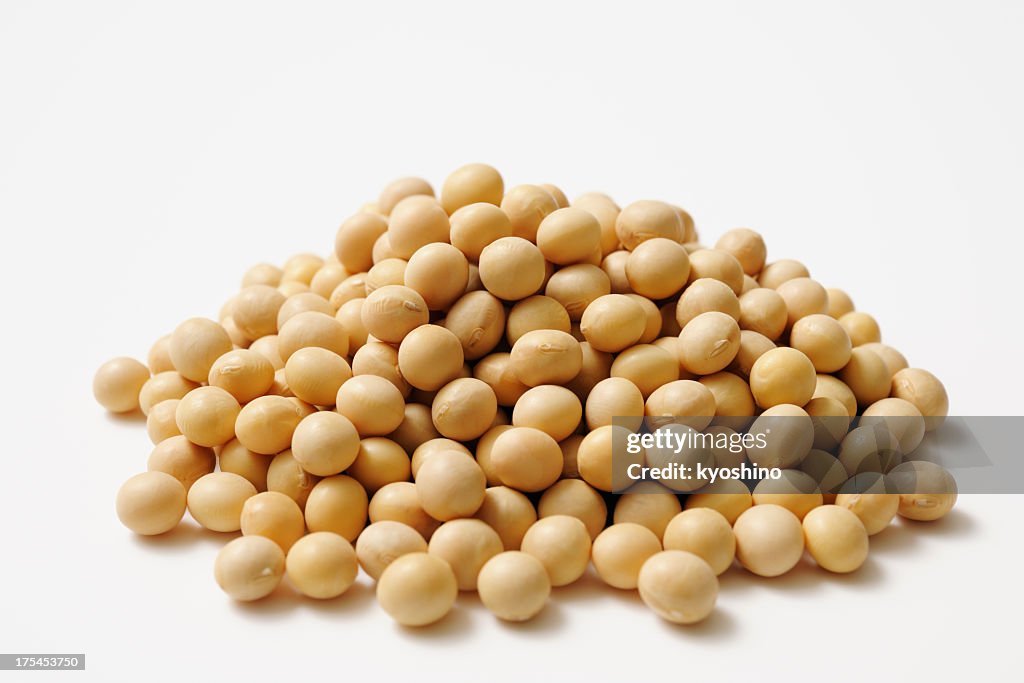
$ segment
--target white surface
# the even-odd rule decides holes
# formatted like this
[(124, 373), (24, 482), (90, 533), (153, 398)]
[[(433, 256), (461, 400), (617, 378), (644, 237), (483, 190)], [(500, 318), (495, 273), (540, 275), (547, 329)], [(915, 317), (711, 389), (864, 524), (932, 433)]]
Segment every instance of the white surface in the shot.
[(417, 674), (420, 681), (447, 678), (607, 680), (633, 675), (801, 680), (992, 677), (1016, 664), (1013, 614), (1022, 608), (1019, 496), (966, 496), (947, 523), (926, 528), (895, 527), (873, 541), (870, 563), (854, 577), (837, 578), (806, 568), (779, 580), (754, 580), (734, 568), (723, 579), (719, 610), (701, 627), (672, 629), (627, 595), (588, 582), (560, 591), (539, 621), (519, 628), (498, 624), (466, 595), (444, 625), (425, 632), (405, 632), (386, 620), (365, 583), (339, 601), (317, 605), (282, 596), (253, 607), (233, 605), (215, 587), (210, 564), (221, 540), (186, 526), (169, 539), (135, 539), (115, 520), (112, 497), (122, 480), (142, 469), (150, 447), (141, 424), (108, 417), (91, 401), (90, 380), (96, 365), (115, 354), (145, 355), (151, 341), (190, 315), (214, 315), (248, 265), (302, 251), (329, 251), (337, 223), (394, 176), (420, 173), (438, 184), (453, 167), (478, 159), (498, 166), (509, 182), (558, 182), (570, 196), (600, 188), (624, 203), (643, 196), (675, 200), (693, 212), (706, 242), (736, 224), (763, 231), (772, 257), (801, 258), (824, 283), (844, 287), (882, 323), (885, 339), (944, 379), (959, 414), (1022, 414), (1020, 364), (1006, 361), (1020, 339), (1021, 188), (1024, 184), (1024, 91), (1015, 86), (1024, 54), (1024, 7), (1017, 3), (525, 3), (289, 4), (4, 2), (0, 12), (0, 222), (6, 239), (3, 421), (6, 449), (0, 495), (5, 542), (0, 587), (0, 651), (88, 653), (86, 674), (32, 674), (31, 680), (207, 680), (245, 670), (246, 681)]

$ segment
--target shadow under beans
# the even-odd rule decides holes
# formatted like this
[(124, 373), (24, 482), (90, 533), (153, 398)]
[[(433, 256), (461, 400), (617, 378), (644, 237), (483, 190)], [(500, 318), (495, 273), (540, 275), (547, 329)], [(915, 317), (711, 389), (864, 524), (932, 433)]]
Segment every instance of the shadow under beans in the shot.
[(738, 628), (738, 622), (729, 610), (724, 609), (717, 604), (713, 611), (706, 619), (694, 624), (677, 624), (663, 619), (652, 613), (651, 617), (658, 620), (664, 630), (680, 637), (695, 638), (707, 640), (713, 640), (722, 639), (734, 636)]
[(299, 597), (291, 587), (282, 582), (271, 594), (261, 599), (253, 601), (239, 601), (228, 599), (233, 610), (250, 616), (275, 618), (295, 610)]
[(173, 529), (163, 534), (152, 536), (144, 536), (132, 534), (133, 542), (137, 545), (154, 551), (168, 553), (172, 551), (177, 551), (184, 547), (208, 546), (218, 548), (241, 535), (240, 532), (218, 532), (209, 530), (188, 521), (182, 521)]
[(145, 426), (147, 422), (147, 416), (142, 413), (141, 410), (134, 410), (134, 411), (123, 413), (117, 413), (105, 412), (106, 421), (111, 424), (124, 425), (132, 424)]
[(376, 602), (374, 586), (364, 582), (358, 581), (342, 594), (333, 598), (323, 599), (312, 598), (301, 594), (292, 587), (291, 591), (295, 607), (326, 615), (342, 617), (366, 612)]
[(918, 521), (900, 517), (898, 521), (898, 526), (907, 529), (912, 533), (922, 537), (947, 537), (951, 538), (967, 536), (976, 530), (977, 522), (971, 515), (959, 509), (954, 509), (941, 519), (933, 521)]
[(876, 562), (869, 556), (864, 565), (855, 571), (845, 574), (834, 573), (819, 567), (806, 554), (795, 567), (786, 573), (775, 577), (760, 577), (737, 566), (733, 566), (719, 577), (721, 593), (734, 593), (746, 590), (761, 590), (782, 591), (792, 593), (811, 593), (822, 590), (827, 584), (844, 585), (854, 587), (864, 587), (877, 585), (885, 576)]
[(400, 636), (418, 640), (449, 641), (462, 640), (472, 631), (472, 620), (470, 616), (471, 608), (464, 604), (457, 604), (450, 613), (436, 623), (418, 627), (412, 626), (404, 626), (396, 623), (392, 626)]

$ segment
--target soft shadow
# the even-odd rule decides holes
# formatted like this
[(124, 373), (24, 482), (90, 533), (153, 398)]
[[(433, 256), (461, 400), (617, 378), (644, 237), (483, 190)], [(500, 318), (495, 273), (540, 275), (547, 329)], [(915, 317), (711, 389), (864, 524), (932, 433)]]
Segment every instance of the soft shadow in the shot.
[(917, 521), (899, 517), (899, 525), (908, 529), (913, 533), (925, 537), (961, 537), (969, 535), (975, 531), (977, 526), (976, 520), (969, 514), (960, 509), (954, 509), (944, 517), (935, 521)]
[(303, 609), (326, 615), (338, 616), (353, 615), (359, 612), (365, 612), (375, 600), (375, 590), (373, 586), (364, 582), (358, 581), (342, 594), (336, 597), (327, 599), (317, 599), (302, 595), (293, 589), (293, 600)]
[(870, 552), (886, 554), (903, 553), (914, 550), (916, 546), (920, 545), (919, 535), (914, 528), (894, 521), (884, 530), (870, 537)]
[(587, 570), (577, 581), (565, 586), (552, 588), (551, 600), (562, 603), (585, 602), (591, 603), (597, 599), (607, 599), (611, 592), (620, 592), (605, 584), (595, 573), (591, 565)]
[(781, 576), (771, 577), (762, 577), (737, 567), (732, 568), (719, 577), (721, 590), (731, 592), (737, 589), (748, 589), (752, 587), (767, 590), (780, 590), (793, 593), (807, 593), (821, 590), (823, 584), (831, 574), (819, 568), (805, 555), (794, 568)]
[(133, 542), (141, 547), (160, 552), (176, 551), (186, 546), (204, 546), (219, 547), (240, 536), (241, 532), (217, 532), (206, 529), (194, 523), (184, 520), (172, 530), (156, 536), (144, 536), (132, 534)]
[(282, 581), (272, 593), (266, 597), (259, 600), (245, 602), (230, 600), (233, 609), (241, 613), (263, 617), (265, 616), (273, 618), (285, 613), (291, 612), (296, 606), (296, 594), (292, 588)]
[(420, 627), (405, 626), (395, 623), (394, 628), (401, 636), (421, 640), (450, 641), (460, 640), (466, 637), (472, 629), (472, 621), (469, 615), (469, 610), (464, 606), (457, 605), (451, 612), (439, 621), (432, 624)]
[(511, 633), (519, 633), (531, 635), (538, 634), (546, 635), (567, 628), (568, 622), (563, 608), (555, 599), (549, 599), (540, 612), (530, 620), (519, 622), (508, 621), (494, 617), (499, 624), (501, 628)]
[(708, 640), (715, 640), (733, 636), (736, 632), (738, 627), (737, 621), (729, 611), (724, 609), (717, 604), (711, 614), (704, 620), (694, 624), (677, 624), (655, 616), (662, 625), (663, 630), (677, 634), (682, 637), (691, 637)]
[(117, 413), (105, 412), (106, 419), (108, 423), (121, 425), (132, 424), (145, 425), (147, 421), (147, 416), (142, 413), (141, 410), (134, 410), (134, 411), (123, 413)]

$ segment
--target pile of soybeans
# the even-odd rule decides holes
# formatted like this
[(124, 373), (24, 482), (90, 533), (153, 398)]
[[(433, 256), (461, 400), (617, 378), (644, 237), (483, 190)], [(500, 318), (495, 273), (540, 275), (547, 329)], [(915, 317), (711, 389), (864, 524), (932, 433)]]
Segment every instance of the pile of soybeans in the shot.
[[(553, 588), (575, 582), (589, 569), (616, 590), (635, 590), (659, 616), (677, 623), (697, 623), (713, 611), (721, 572), (745, 570), (766, 578), (786, 573), (806, 555), (826, 572), (854, 572), (866, 559), (870, 535), (883, 531), (897, 514), (913, 520), (936, 520), (953, 508), (956, 493), (843, 493), (836, 485), (861, 471), (866, 429), (873, 429), (869, 459), (886, 472), (942, 422), (949, 407), (941, 382), (882, 342), (878, 324), (839, 289), (825, 288), (795, 259), (766, 260), (766, 242), (752, 229), (730, 229), (711, 247), (700, 244), (691, 215), (670, 203), (641, 199), (621, 208), (606, 194), (583, 194), (571, 202), (553, 184), (506, 186), (495, 168), (472, 163), (449, 174), (438, 196), (423, 178), (399, 178), (341, 225), (328, 257), (305, 254), (250, 268), (217, 319), (191, 318), (154, 343), (146, 364), (124, 356), (105, 363), (95, 375), (94, 394), (112, 412), (142, 411), (153, 447), (146, 470), (125, 482), (116, 496), (117, 515), (136, 534), (157, 535), (172, 531), (185, 515), (227, 539), (212, 568), (218, 585), (235, 600), (258, 600), (276, 591), (283, 578), (299, 594), (323, 600), (341, 597), (363, 571), (375, 581), (378, 603), (397, 622), (418, 627), (439, 621), (452, 609), (459, 591), (477, 591), (483, 604), (502, 620), (525, 621), (543, 610)], [(612, 417), (686, 416), (698, 430), (737, 434), (765, 414), (793, 417), (815, 427), (786, 447), (781, 480), (749, 487), (742, 481), (723, 481), (689, 492), (648, 480), (639, 491), (613, 493), (611, 452), (624, 427)], [(899, 427), (881, 458), (876, 427), (891, 417)], [(711, 454), (721, 465), (736, 465), (746, 457), (731, 450)]]

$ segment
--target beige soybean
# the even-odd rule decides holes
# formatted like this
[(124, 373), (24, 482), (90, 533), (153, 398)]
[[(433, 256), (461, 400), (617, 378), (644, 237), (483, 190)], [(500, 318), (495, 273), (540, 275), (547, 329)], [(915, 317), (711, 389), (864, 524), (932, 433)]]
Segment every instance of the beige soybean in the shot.
[(180, 399), (175, 412), (175, 421), (180, 432), (192, 442), (201, 446), (213, 447), (222, 445), (235, 437), (235, 421), (240, 412), (239, 402), (229, 392), (215, 386), (205, 386), (194, 389)]
[(682, 507), (677, 496), (666, 488), (659, 486), (650, 486), (650, 491), (623, 494), (616, 502), (613, 515), (613, 519), (616, 524), (630, 522), (639, 524), (651, 530), (659, 539), (663, 538), (666, 527), (673, 518), (682, 511)]
[(423, 509), (415, 484), (411, 482), (396, 482), (384, 486), (376, 492), (370, 502), (368, 512), (370, 521), (374, 523), (385, 520), (399, 522), (409, 526), (416, 530), (425, 539), (429, 539), (441, 522), (433, 518)]
[(309, 253), (300, 253), (289, 258), (284, 264), (282, 270), (282, 283), (293, 281), (308, 285), (316, 271), (325, 264), (322, 257)]
[(742, 329), (755, 331), (772, 340), (778, 339), (785, 330), (788, 320), (788, 310), (785, 301), (776, 290), (759, 287), (743, 293), (739, 299), (740, 314), (739, 319), (739, 324)]
[(847, 434), (850, 426), (850, 417), (847, 407), (837, 399), (824, 396), (820, 396), (808, 402), (804, 407), (805, 411), (811, 416), (815, 431), (814, 442), (814, 448), (830, 451), (834, 450)]
[(206, 382), (210, 368), (219, 357), (233, 349), (232, 343), (227, 331), (219, 324), (206, 318), (192, 318), (180, 324), (173, 332), (168, 342), (168, 352), (175, 369), (184, 377), (195, 382)]
[(294, 543), (304, 536), (306, 530), (303, 512), (293, 500), (281, 492), (261, 492), (247, 499), (242, 508), (240, 520), (240, 528), (243, 535), (258, 535), (268, 538), (276, 543), (287, 553)]
[(589, 212), (597, 218), (601, 226), (601, 245), (602, 253), (607, 255), (619, 248), (619, 240), (616, 230), (616, 221), (621, 209), (608, 195), (592, 192), (578, 196), (572, 201), (571, 205)]
[(440, 200), (445, 211), (450, 214), (465, 206), (477, 203), (500, 204), (504, 195), (504, 185), (502, 177), (498, 171), (489, 165), (478, 163), (472, 163), (460, 167), (447, 176), (442, 186)]
[(271, 491), (278, 491), (293, 499), (301, 508), (305, 508), (310, 492), (320, 478), (305, 471), (294, 458), (290, 449), (282, 452), (273, 457), (267, 471), (267, 489)]
[(626, 296), (640, 305), (644, 310), (646, 318), (646, 325), (643, 333), (637, 342), (641, 344), (649, 344), (656, 340), (660, 334), (662, 323), (661, 312), (655, 303), (646, 297), (638, 294), (628, 293), (624, 296)]
[(170, 333), (157, 339), (153, 344), (148, 352), (146, 364), (153, 375), (160, 373), (174, 370), (174, 366), (170, 359), (168, 347), (170, 339)]
[[(628, 427), (617, 425), (606, 425), (590, 431), (579, 444), (576, 453), (576, 462), (580, 478), (599, 490), (609, 492), (626, 488), (633, 483), (626, 474), (630, 465), (636, 464), (642, 466), (644, 462), (644, 453), (642, 448), (639, 453), (629, 453), (626, 449), (628, 435), (633, 433)], [(613, 452), (624, 454), (623, 461), (613, 463)]]
[(429, 541), (428, 552), (432, 555), (445, 560), (451, 567), (455, 575), (459, 590), (476, 590), (478, 574), (486, 562), (503, 551), (504, 547), (499, 535), (488, 525), (478, 519), (453, 519), (442, 524), (435, 532)]
[(157, 444), (181, 433), (176, 424), (176, 410), (180, 399), (170, 399), (160, 402), (151, 408), (147, 417), (146, 424), (147, 433), (152, 443)]
[(458, 337), (452, 332), (444, 327), (427, 324), (412, 330), (401, 342), (398, 353), (398, 367), (403, 377), (414, 387), (429, 391), (435, 391), (457, 377), (461, 371), (464, 361), (463, 347)]
[(790, 345), (806, 355), (819, 373), (831, 373), (841, 369), (849, 362), (852, 352), (851, 342), (844, 328), (833, 318), (825, 314), (814, 313), (801, 318), (793, 324), (790, 336)]
[(505, 194), (501, 201), (501, 209), (509, 216), (514, 236), (527, 240), (536, 241), (538, 228), (544, 218), (559, 208), (556, 200), (548, 191), (537, 185), (524, 184), (510, 188)]
[(734, 361), (728, 366), (729, 370), (745, 378), (749, 378), (754, 363), (766, 352), (777, 347), (773, 342), (762, 334), (751, 330), (741, 330), (739, 346)]
[(127, 480), (118, 491), (116, 498), (116, 512), (123, 525), (139, 535), (158, 535), (169, 531), (177, 526), (184, 514), (186, 507), (186, 491), (179, 480), (167, 473), (158, 471), (148, 471), (134, 476)]
[(836, 496), (835, 505), (849, 509), (858, 517), (864, 526), (868, 535), (874, 535), (886, 529), (896, 515), (900, 504), (900, 496), (896, 494), (872, 493), (841, 493)]
[(444, 450), (433, 454), (420, 465), (415, 478), (416, 493), (424, 510), (435, 519), (445, 521), (459, 517), (472, 516), (479, 508), (485, 496), (486, 480), (483, 472), (473, 458), (461, 452), (453, 450)]
[(349, 352), (353, 353), (363, 346), (367, 341), (369, 334), (362, 321), (362, 308), (366, 298), (356, 298), (343, 303), (336, 312), (335, 317), (343, 326), (349, 334)]
[(312, 533), (300, 539), (287, 551), (286, 562), (286, 572), (292, 585), (302, 594), (317, 599), (328, 599), (336, 597), (347, 591), (355, 581), (358, 571), (358, 564), (356, 554), (350, 542), (338, 534), (323, 531)]
[(920, 445), (925, 433), (925, 420), (915, 405), (904, 399), (898, 398), (884, 398), (868, 406), (863, 412), (859, 425), (863, 426), (880, 424), (885, 426), (899, 444), (900, 449), (904, 455), (910, 454)]
[(564, 307), (555, 299), (542, 295), (534, 295), (518, 302), (512, 307), (508, 314), (506, 324), (506, 336), (508, 343), (514, 345), (524, 334), (537, 330), (549, 329), (569, 333), (571, 329), (571, 322), (568, 314)]
[(765, 504), (753, 506), (741, 514), (734, 524), (733, 529), (736, 539), (736, 554), (739, 561), (748, 571), (763, 577), (779, 576), (791, 570), (799, 562), (804, 550), (804, 535), (800, 520), (790, 511), (778, 505)]
[(901, 370), (909, 367), (909, 364), (905, 356), (895, 348), (879, 342), (874, 342), (861, 345), (864, 348), (874, 352), (882, 358), (891, 374), (894, 375)]
[(283, 361), (287, 362), (294, 352), (304, 347), (318, 347), (327, 349), (341, 356), (347, 355), (349, 350), (349, 340), (347, 330), (331, 315), (314, 311), (305, 311), (295, 315), (284, 324), (278, 335), (279, 352)]
[(432, 439), (422, 444), (414, 451), (410, 465), (412, 475), (415, 477), (418, 472), (419, 468), (429, 457), (435, 453), (446, 450), (455, 450), (464, 453), (468, 455), (472, 455), (471, 451), (465, 446), (459, 442), (448, 438), (441, 437)]
[(707, 387), (693, 380), (677, 380), (663, 385), (651, 393), (645, 404), (645, 414), (651, 417), (670, 416), (691, 418), (676, 421), (702, 431), (711, 423), (716, 411), (716, 405), (714, 395)]
[(578, 479), (564, 479), (557, 482), (545, 491), (538, 502), (537, 513), (540, 518), (556, 515), (567, 515), (579, 519), (584, 523), (591, 538), (595, 539), (605, 526), (607, 515), (607, 507), (601, 494), (585, 482)]
[[(586, 398), (585, 415), (588, 429), (592, 430), (605, 425), (611, 425), (613, 418), (630, 416), (643, 418), (645, 407), (644, 396), (636, 385), (631, 381), (622, 377), (610, 377), (599, 382), (593, 386)], [(628, 423), (632, 426), (639, 426), (640, 419)]]
[(544, 384), (563, 384), (573, 379), (581, 371), (583, 358), (579, 342), (569, 334), (556, 330), (535, 330), (522, 335), (512, 347), (509, 360), (512, 371), (520, 382), (532, 387)]
[(147, 469), (151, 471), (159, 471), (169, 474), (182, 483), (187, 491), (201, 477), (214, 471), (218, 460), (212, 448), (198, 445), (190, 441), (183, 434), (163, 440), (155, 446), (148, 459)]
[(836, 288), (825, 288), (828, 295), (828, 314), (832, 317), (837, 319), (850, 312), (854, 311), (855, 307), (851, 298), (844, 290)]
[(454, 246), (444, 243), (432, 243), (419, 248), (410, 258), (404, 272), (404, 282), (394, 284), (403, 284), (417, 291), (423, 298), (430, 310), (443, 310), (448, 308), (465, 293), (469, 277), (469, 264), (464, 254)]
[(582, 341), (580, 347), (583, 359), (580, 371), (566, 386), (584, 401), (593, 387), (602, 380), (610, 377), (610, 368), (614, 358), (611, 353), (596, 350), (589, 342)]
[(488, 292), (501, 299), (511, 301), (523, 299), (534, 294), (543, 286), (546, 275), (544, 256), (537, 246), (525, 239), (513, 236), (500, 238), (492, 242), (482, 249), (479, 259), (479, 275), (482, 283)]
[(360, 448), (359, 434), (351, 421), (342, 415), (329, 411), (323, 411), (306, 416), (299, 422), (293, 434), (291, 447), (293, 456), (303, 469), (317, 476), (328, 476), (340, 473), (349, 467), (355, 460)]
[(753, 505), (773, 504), (786, 508), (802, 520), (812, 510), (822, 505), (824, 501), (817, 481), (807, 473), (794, 469), (782, 469), (780, 479), (765, 478), (761, 480), (752, 491)]
[(744, 273), (739, 261), (730, 253), (716, 249), (700, 249), (690, 254), (690, 270), (688, 280), (691, 284), (698, 279), (707, 278), (718, 280), (729, 286), (737, 297), (743, 292), (744, 282)]
[(627, 250), (632, 251), (642, 242), (655, 238), (666, 238), (679, 243), (683, 243), (685, 235), (683, 223), (677, 211), (669, 204), (654, 200), (639, 200), (624, 207), (616, 218), (615, 229), (619, 240)]
[(378, 581), (376, 592), (378, 601), (383, 609), (396, 621), (405, 626), (424, 626), (435, 622), (447, 615), (454, 605), (458, 592), (458, 587), (455, 575), (448, 563), (428, 553), (410, 553), (397, 558), (384, 569)]
[(316, 312), (331, 316), (335, 315), (335, 308), (326, 298), (313, 292), (304, 292), (288, 297), (278, 311), (275, 331), (280, 330), (287, 322), (300, 313), (309, 312)]
[(452, 306), (445, 319), (444, 326), (458, 337), (462, 344), (465, 360), (476, 360), (491, 352), (502, 339), (506, 319), (505, 310), (500, 300), (489, 292), (483, 291), (473, 291), (465, 294)]
[(367, 273), (365, 277), (365, 294), (369, 295), (376, 289), (386, 286), (401, 286), (406, 284), (405, 277), (408, 263), (405, 259), (395, 258), (386, 258), (377, 262)]
[(926, 430), (930, 431), (942, 425), (948, 413), (949, 402), (947, 393), (943, 385), (931, 372), (918, 368), (906, 368), (899, 371), (892, 377), (891, 386), (891, 393), (892, 397), (906, 400), (915, 406), (924, 417)]
[(755, 402), (749, 386), (740, 376), (725, 371), (701, 377), (699, 383), (710, 391), (714, 399), (715, 407), (715, 424), (734, 427), (738, 430), (746, 428), (752, 420), (755, 413)]
[(486, 523), (499, 535), (505, 550), (518, 550), (526, 532), (538, 518), (537, 512), (529, 499), (522, 493), (506, 486), (491, 486), (486, 489), (484, 501), (473, 517)]
[(135, 359), (126, 357), (119, 357), (106, 362), (97, 371), (93, 380), (93, 394), (99, 404), (111, 412), (120, 413), (134, 411), (140, 407), (140, 394), (144, 386), (150, 379), (150, 369)]
[(701, 488), (687, 496), (684, 509), (707, 508), (715, 510), (723, 515), (730, 524), (734, 524), (739, 515), (752, 506), (752, 497), (746, 485), (741, 481), (725, 479), (720, 479)]
[(208, 378), (208, 385), (223, 389), (229, 393), (240, 403), (244, 404), (266, 393), (274, 382), (274, 369), (270, 362), (260, 353), (246, 349), (236, 349), (225, 354), (217, 359), (211, 367)]
[(410, 459), (405, 450), (396, 442), (383, 437), (369, 437), (360, 442), (356, 458), (346, 470), (347, 474), (356, 480), (371, 495), (387, 484), (400, 481), (407, 481), (411, 474)]
[(508, 216), (500, 207), (487, 203), (475, 203), (458, 208), (450, 217), (450, 232), (451, 244), (462, 252), (470, 262), (477, 263), (484, 248), (498, 239), (513, 236), (512, 224)]
[(325, 300), (329, 300), (330, 295), (339, 284), (350, 275), (350, 272), (339, 263), (326, 263), (314, 276), (310, 283), (310, 288), (312, 292), (318, 295)]
[(566, 515), (555, 515), (540, 519), (529, 528), (522, 541), (522, 551), (535, 557), (544, 565), (553, 586), (563, 586), (573, 583), (583, 575), (589, 562), (591, 549), (591, 539), (584, 524), (579, 519)]
[(838, 320), (850, 337), (853, 346), (860, 346), (864, 344), (881, 342), (880, 328), (874, 318), (865, 312), (852, 311), (841, 316)]
[(336, 410), (352, 422), (361, 437), (372, 436), (383, 436), (395, 430), (401, 423), (404, 418), (404, 399), (400, 391), (389, 380), (373, 375), (357, 375), (344, 383), (339, 390), (336, 399)]
[(262, 337), (256, 340), (249, 346), (249, 350), (262, 355), (271, 365), (274, 368), (275, 372), (284, 368), (284, 361), (280, 358), (278, 336), (275, 334)]
[(626, 264), (629, 258), (631, 252), (624, 250), (617, 250), (606, 255), (600, 264), (602, 269), (608, 277), (611, 288), (611, 293), (624, 294), (633, 292), (626, 274)]
[(867, 558), (869, 541), (867, 531), (858, 517), (849, 509), (836, 505), (825, 505), (810, 511), (803, 521), (803, 527), (806, 547), (810, 555), (820, 567), (835, 573), (849, 573), (859, 568)]
[(471, 378), (458, 378), (446, 384), (436, 393), (431, 406), (431, 415), (434, 426), (438, 432), (446, 437), (462, 441), (468, 441), (479, 437), (489, 428), (497, 413), (498, 405), (495, 393), (489, 385), (479, 379)]
[(339, 309), (347, 302), (357, 298), (364, 298), (367, 296), (366, 285), (367, 272), (360, 272), (345, 279), (334, 289), (328, 298), (331, 304), (334, 308)]
[(900, 493), (898, 513), (901, 517), (917, 521), (934, 521), (942, 518), (952, 510), (958, 497), (956, 480), (944, 467), (928, 461), (911, 461), (897, 466), (890, 472), (889, 479)]
[(797, 278), (810, 278), (809, 270), (801, 262), (791, 259), (782, 259), (766, 264), (757, 277), (760, 286), (772, 289), (776, 289), (785, 282)]
[(376, 289), (366, 297), (361, 310), (363, 324), (370, 335), (384, 342), (399, 343), (410, 331), (429, 322), (429, 311), (426, 303), (421, 295), (413, 289), (400, 285), (386, 285)]
[(736, 258), (740, 263), (744, 273), (750, 276), (756, 276), (764, 266), (767, 252), (764, 240), (760, 234), (747, 228), (735, 228), (728, 231), (721, 236), (715, 245), (715, 249), (727, 252)]
[(858, 405), (866, 407), (889, 396), (892, 378), (889, 373), (888, 368), (879, 356), (873, 352), (862, 347), (855, 347), (848, 362), (838, 373), (838, 378), (844, 382), (854, 394)]
[(798, 277), (786, 281), (777, 286), (776, 291), (786, 303), (787, 311), (787, 326), (792, 327), (795, 322), (809, 315), (819, 314), (827, 315), (828, 305), (828, 297), (825, 288), (817, 282), (807, 277)]
[(678, 550), (666, 550), (654, 555), (645, 562), (638, 577), (638, 587), (641, 598), (661, 618), (676, 624), (692, 624), (707, 618), (713, 610), (718, 595), (718, 579), (706, 562), (694, 554)]
[(786, 404), (801, 406), (809, 402), (814, 393), (817, 375), (813, 364), (805, 354), (798, 350), (787, 347), (779, 347), (768, 350), (755, 361), (750, 371), (750, 388), (759, 407), (766, 408)]
[(585, 260), (591, 254), (600, 248), (601, 230), (598, 220), (590, 213), (582, 209), (570, 207), (557, 209), (544, 217), (537, 228), (536, 243), (541, 252), (548, 261), (560, 265), (567, 265)]
[(398, 352), (396, 347), (382, 342), (368, 341), (353, 357), (351, 367), (354, 376), (376, 376), (384, 379), (393, 385), (403, 397), (408, 396), (411, 391), (411, 387), (401, 375), (398, 369)]
[(150, 409), (155, 405), (163, 401), (173, 399), (180, 399), (188, 393), (199, 386), (199, 384), (185, 378), (176, 371), (172, 370), (158, 373), (149, 378), (142, 386), (138, 395), (138, 404), (143, 414), (148, 416)]
[(418, 403), (407, 403), (404, 408), (404, 414), (403, 421), (396, 430), (389, 434), (388, 438), (397, 443), (407, 454), (414, 452), (421, 444), (441, 436), (433, 425), (430, 406)]
[(557, 441), (561, 441), (576, 431), (582, 417), (583, 410), (580, 401), (572, 391), (561, 386), (553, 385), (541, 385), (532, 388), (525, 392), (516, 403), (512, 415), (512, 424), (517, 427), (531, 427), (544, 432)]
[(377, 580), (389, 564), (401, 556), (412, 553), (426, 553), (428, 549), (427, 541), (413, 528), (403, 523), (389, 520), (381, 520), (368, 525), (360, 534), (355, 544), (355, 551), (359, 564), (370, 577)]
[(285, 553), (275, 542), (261, 536), (256, 535), (237, 538), (229, 542), (219, 551), (214, 564), (214, 576), (217, 583), (228, 596), (239, 601), (251, 601), (263, 598), (271, 594), (280, 583), (285, 571)]
[(598, 298), (588, 305), (582, 315), (580, 328), (588, 343), (597, 351), (612, 352), (619, 352), (631, 346), (639, 340), (646, 328), (646, 316), (643, 307), (625, 295), (609, 294)]
[(337, 475), (323, 478), (314, 485), (310, 491), (304, 507), (306, 525), (311, 532), (328, 531), (338, 534), (350, 541), (354, 541), (366, 524), (368, 509), (368, 497), (362, 486), (352, 477), (345, 475)]
[(226, 532), (238, 531), (241, 527), (241, 516), (243, 507), (246, 501), (258, 493), (252, 483), (240, 476), (229, 472), (213, 472), (198, 479), (188, 491), (187, 499), (189, 514), (204, 527), (213, 531)]
[(283, 272), (281, 268), (269, 263), (259, 263), (248, 269), (243, 276), (241, 284), (243, 288), (249, 286), (259, 284), (267, 285), (275, 287), (280, 283)]
[(630, 254), (625, 265), (625, 274), (632, 291), (652, 299), (662, 299), (670, 297), (680, 291), (686, 283), (690, 272), (690, 260), (685, 249), (676, 241), (664, 238), (653, 238), (636, 246)]
[(334, 405), (338, 391), (343, 383), (352, 377), (352, 369), (344, 358), (333, 351), (318, 347), (306, 347), (298, 350), (291, 355), (285, 365), (285, 377), (289, 388), (297, 397), (310, 404), (327, 406)]
[(450, 225), (447, 213), (440, 203), (432, 197), (424, 195), (410, 195), (398, 202), (391, 212), (388, 223), (387, 239), (392, 250), (399, 258), (408, 259), (420, 248), (432, 242), (448, 242)]
[(530, 492), (543, 490), (552, 485), (561, 475), (563, 463), (561, 451), (556, 440), (541, 430), (528, 427), (513, 427), (501, 432), (491, 446), (490, 459), (496, 475), (502, 484), (518, 490)]
[(675, 319), (681, 329), (700, 314), (714, 311), (726, 314), (738, 321), (741, 317), (741, 307), (739, 298), (728, 285), (718, 280), (710, 278), (701, 278), (691, 282), (681, 294), (675, 306)]
[(255, 453), (244, 447), (236, 438), (220, 448), (217, 461), (222, 471), (234, 473), (244, 477), (253, 484), (257, 491), (267, 491), (267, 481), (269, 468), (274, 456)]
[(379, 195), (377, 201), (377, 208), (383, 216), (388, 216), (398, 202), (409, 196), (417, 195), (434, 196), (433, 186), (426, 180), (420, 177), (410, 176), (396, 179), (385, 186)]
[(665, 550), (680, 550), (690, 552), (704, 559), (712, 569), (716, 575), (720, 575), (732, 565), (735, 555), (736, 542), (731, 525), (724, 515), (713, 509), (705, 507), (696, 507), (682, 511), (672, 518), (666, 527), (663, 537)]
[(578, 263), (560, 269), (552, 274), (544, 289), (545, 295), (555, 299), (566, 309), (571, 321), (581, 321), (586, 309), (595, 301), (611, 293), (611, 283), (608, 277), (600, 267), (586, 263)]
[(812, 399), (821, 398), (830, 398), (835, 400), (842, 404), (846, 409), (848, 414), (852, 419), (857, 413), (857, 403), (856, 398), (850, 388), (841, 380), (831, 375), (823, 374), (818, 374), (816, 380), (815, 389)]
[(278, 332), (278, 315), (286, 301), (286, 297), (278, 289), (265, 285), (252, 285), (241, 290), (235, 297), (231, 305), (231, 318), (242, 333), (251, 339), (258, 339)]
[(637, 589), (641, 568), (648, 559), (662, 550), (661, 543), (655, 534), (644, 526), (633, 523), (616, 523), (601, 531), (593, 541), (592, 552), (592, 560), (598, 576), (611, 587), (622, 589)]
[(625, 378), (641, 391), (645, 399), (659, 387), (679, 379), (679, 361), (677, 356), (657, 346), (649, 344), (639, 344), (621, 352), (614, 361), (610, 370), (612, 378)]
[(531, 619), (543, 609), (551, 592), (551, 582), (544, 564), (532, 555), (512, 549), (494, 556), (485, 563), (477, 578), (477, 589), (483, 605), (499, 618), (508, 621), (519, 622)]
[(268, 395), (255, 399), (241, 408), (235, 421), (234, 430), (239, 442), (251, 451), (264, 454), (275, 454), (289, 448), (294, 430), (303, 416), (303, 410), (295, 401), (285, 397)]
[(678, 355), (683, 367), (689, 371), (701, 375), (712, 374), (726, 368), (734, 359), (739, 349), (740, 331), (737, 322), (730, 316), (724, 313), (713, 311), (700, 314), (688, 322), (679, 334)]

